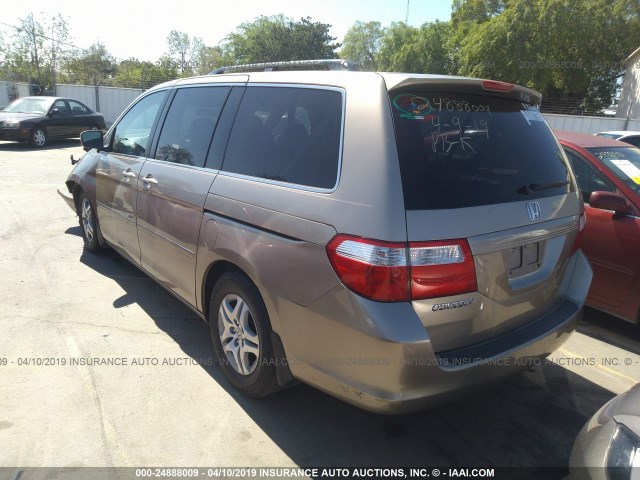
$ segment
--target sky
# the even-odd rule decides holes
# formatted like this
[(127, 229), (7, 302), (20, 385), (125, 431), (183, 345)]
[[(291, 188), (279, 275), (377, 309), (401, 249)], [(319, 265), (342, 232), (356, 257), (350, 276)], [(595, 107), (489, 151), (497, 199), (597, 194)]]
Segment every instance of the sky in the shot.
[(19, 25), (20, 19), (31, 13), (38, 19), (47, 19), (59, 13), (68, 21), (71, 38), (69, 42), (84, 49), (97, 41), (103, 43), (111, 54), (118, 59), (136, 58), (140, 60), (156, 61), (168, 50), (166, 38), (171, 30), (178, 30), (203, 39), (205, 45), (215, 46), (242, 23), (254, 21), (257, 17), (282, 14), (297, 21), (304, 17), (311, 17), (311, 21), (331, 24), (330, 34), (340, 43), (349, 28), (357, 21), (379, 21), (385, 28), (393, 22), (404, 21), (408, 17), (408, 23), (414, 27), (435, 20), (448, 21), (451, 13), (451, 0), (233, 0), (229, 2), (185, 0), (167, 3), (132, 0), (110, 0), (100, 3), (83, 1), (57, 0), (20, 0), (3, 2), (0, 14), (0, 32), (8, 39), (13, 29), (2, 24)]

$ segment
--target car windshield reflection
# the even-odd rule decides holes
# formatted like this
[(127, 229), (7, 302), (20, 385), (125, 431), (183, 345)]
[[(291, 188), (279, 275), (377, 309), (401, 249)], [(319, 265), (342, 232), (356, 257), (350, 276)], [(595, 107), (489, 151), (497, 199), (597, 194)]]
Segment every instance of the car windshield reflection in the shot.
[(3, 109), (5, 112), (18, 113), (27, 113), (44, 114), (48, 111), (51, 104), (51, 100), (43, 99), (22, 98), (16, 100)]
[(611, 171), (637, 193), (640, 193), (640, 149), (633, 147), (602, 147), (596, 148), (592, 147), (587, 149)]

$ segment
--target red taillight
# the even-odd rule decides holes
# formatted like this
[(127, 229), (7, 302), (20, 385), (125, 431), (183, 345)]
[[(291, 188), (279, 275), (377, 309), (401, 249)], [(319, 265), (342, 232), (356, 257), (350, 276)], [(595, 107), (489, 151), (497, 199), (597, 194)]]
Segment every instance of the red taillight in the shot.
[(467, 240), (401, 243), (377, 241), (348, 235), (336, 235), (327, 246), (328, 256), (333, 267), (343, 284), (358, 294), (376, 301), (389, 302), (405, 301), (447, 296), (471, 292), (476, 290), (476, 280), (473, 259)]
[(411, 287), (411, 296), (413, 300), (438, 297), (442, 297), (472, 292), (477, 289), (474, 261), (470, 248), (466, 240), (449, 240), (419, 243), (410, 243)]
[(572, 255), (579, 250), (584, 235), (584, 231), (586, 226), (586, 216), (584, 211), (582, 211), (579, 216), (579, 228), (578, 233), (574, 241), (571, 251), (570, 255)]
[(484, 90), (492, 91), (505, 92), (509, 92), (514, 89), (514, 84), (499, 81), (489, 80), (482, 80), (482, 86)]
[(395, 243), (372, 240), (346, 235), (338, 235), (329, 242), (326, 248), (332, 265), (343, 284), (355, 292), (367, 298), (385, 302), (404, 301), (409, 301), (409, 281), (407, 268), (406, 247), (405, 243)]

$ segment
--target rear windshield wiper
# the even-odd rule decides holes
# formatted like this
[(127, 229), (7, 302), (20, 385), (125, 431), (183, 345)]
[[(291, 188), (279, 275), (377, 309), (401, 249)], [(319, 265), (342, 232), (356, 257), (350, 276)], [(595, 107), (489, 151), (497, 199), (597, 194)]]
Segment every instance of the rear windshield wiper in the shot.
[(536, 183), (526, 184), (517, 189), (517, 194), (528, 195), (538, 191), (547, 189), (558, 188), (568, 185), (570, 183), (567, 181), (557, 182)]

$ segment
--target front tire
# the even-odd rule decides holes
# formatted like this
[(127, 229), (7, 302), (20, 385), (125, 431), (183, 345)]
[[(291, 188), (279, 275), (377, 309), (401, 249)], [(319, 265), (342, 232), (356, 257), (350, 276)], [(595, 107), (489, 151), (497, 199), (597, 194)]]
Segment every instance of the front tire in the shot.
[(31, 145), (37, 148), (41, 148), (45, 146), (47, 142), (47, 136), (46, 131), (42, 128), (36, 126), (31, 133), (30, 141)]
[(79, 212), (79, 221), (85, 248), (89, 251), (95, 253), (101, 250), (101, 247), (99, 239), (99, 228), (95, 211), (88, 197), (83, 193), (81, 193), (78, 200)]
[(209, 313), (209, 327), (217, 360), (225, 375), (233, 386), (247, 395), (256, 398), (263, 397), (279, 390), (276, 374), (276, 362), (271, 341), (271, 326), (266, 308), (258, 290), (247, 277), (237, 272), (228, 272), (217, 281), (212, 292)]

